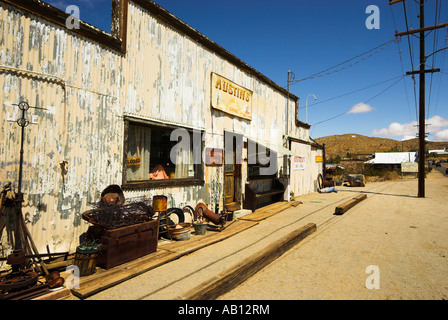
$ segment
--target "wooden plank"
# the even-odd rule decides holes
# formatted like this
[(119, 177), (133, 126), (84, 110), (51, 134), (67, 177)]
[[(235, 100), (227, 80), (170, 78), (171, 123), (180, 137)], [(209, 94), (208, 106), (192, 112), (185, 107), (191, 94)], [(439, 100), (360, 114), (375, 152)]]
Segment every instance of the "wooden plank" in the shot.
[(194, 251), (223, 240), (247, 229), (259, 223), (258, 222), (248, 221), (237, 221), (220, 233), (210, 232), (203, 236), (194, 236), (190, 239), (186, 241), (176, 241), (159, 247), (158, 251), (132, 261), (128, 262), (107, 270), (100, 270), (96, 273), (92, 275), (80, 278), (80, 285), (78, 289), (72, 289), (72, 294), (81, 299), (84, 299), (95, 294), (136, 276), (179, 258)]
[(292, 206), (296, 206), (300, 204), (300, 202), (296, 201), (292, 202), (279, 202), (275, 203), (275, 206), (268, 206), (258, 209), (252, 213), (244, 216), (239, 219), (243, 220), (256, 221), (260, 221), (272, 216)]
[(32, 299), (33, 300), (57, 300), (65, 297), (69, 295), (70, 295), (70, 290), (67, 288), (63, 288), (61, 289), (55, 290), (50, 293), (45, 294)]
[(224, 240), (234, 235), (254, 226), (259, 222), (249, 221), (236, 220), (232, 225), (222, 231), (218, 233), (212, 231), (208, 231), (205, 235), (197, 236), (193, 236), (190, 240), (186, 241), (174, 242), (162, 246), (163, 250), (165, 250), (179, 254), (181, 256), (185, 255), (200, 249), (204, 247)]
[(335, 212), (335, 214), (342, 214), (344, 213), (357, 204), (368, 197), (367, 196), (366, 194), (360, 194), (336, 207)]
[(316, 224), (310, 223), (283, 237), (266, 248), (254, 254), (243, 261), (207, 281), (190, 290), (180, 297), (180, 299), (189, 300), (214, 300), (225, 293), (233, 289), (263, 268), (279, 257), (288, 250), (311, 234), (316, 231)]
[(134, 277), (180, 257), (177, 253), (170, 252), (163, 250), (158, 250), (158, 251), (132, 261), (104, 271), (97, 275), (88, 276), (80, 278), (80, 283), (79, 288), (75, 288), (71, 290), (72, 294), (81, 299), (84, 299), (95, 294)]

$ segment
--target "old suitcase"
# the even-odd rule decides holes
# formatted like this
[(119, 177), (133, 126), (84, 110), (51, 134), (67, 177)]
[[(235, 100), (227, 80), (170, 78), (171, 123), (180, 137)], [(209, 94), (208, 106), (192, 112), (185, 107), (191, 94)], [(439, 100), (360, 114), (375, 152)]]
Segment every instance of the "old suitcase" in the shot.
[(103, 268), (108, 269), (151, 253), (157, 251), (157, 238), (158, 220), (152, 220), (147, 222), (111, 230), (103, 230), (103, 232), (94, 231), (99, 240), (100, 244), (100, 251), (98, 256), (97, 265)]

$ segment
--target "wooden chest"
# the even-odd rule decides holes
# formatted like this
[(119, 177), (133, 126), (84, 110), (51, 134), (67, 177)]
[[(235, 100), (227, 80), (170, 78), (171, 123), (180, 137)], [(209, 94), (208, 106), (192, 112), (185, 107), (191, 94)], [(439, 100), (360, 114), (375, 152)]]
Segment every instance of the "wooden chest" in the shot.
[(97, 260), (97, 266), (108, 269), (133, 260), (157, 251), (157, 237), (158, 221), (156, 220), (146, 222), (111, 230), (99, 229), (95, 227), (88, 231), (93, 237), (100, 241), (100, 251)]

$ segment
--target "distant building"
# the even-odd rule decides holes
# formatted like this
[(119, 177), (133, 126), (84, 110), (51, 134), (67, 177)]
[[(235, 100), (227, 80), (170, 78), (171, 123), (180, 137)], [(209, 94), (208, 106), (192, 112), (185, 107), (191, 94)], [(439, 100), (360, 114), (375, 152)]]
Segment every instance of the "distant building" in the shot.
[(373, 165), (376, 169), (383, 170), (401, 170), (401, 163), (412, 162), (417, 162), (417, 152), (389, 152), (385, 153), (375, 153), (374, 158), (363, 163)]
[(443, 149), (445, 150), (429, 150), (428, 152), (429, 154), (444, 155), (448, 155), (448, 148)]

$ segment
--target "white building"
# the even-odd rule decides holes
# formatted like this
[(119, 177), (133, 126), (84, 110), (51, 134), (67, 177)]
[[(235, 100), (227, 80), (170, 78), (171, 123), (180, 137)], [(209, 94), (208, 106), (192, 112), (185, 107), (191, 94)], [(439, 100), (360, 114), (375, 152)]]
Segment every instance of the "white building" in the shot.
[(417, 152), (388, 152), (384, 153), (374, 153), (374, 158), (365, 162), (365, 164), (370, 164), (374, 166), (379, 169), (386, 169), (393, 170), (400, 169), (402, 163), (417, 162)]

